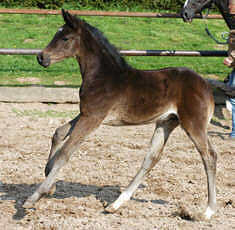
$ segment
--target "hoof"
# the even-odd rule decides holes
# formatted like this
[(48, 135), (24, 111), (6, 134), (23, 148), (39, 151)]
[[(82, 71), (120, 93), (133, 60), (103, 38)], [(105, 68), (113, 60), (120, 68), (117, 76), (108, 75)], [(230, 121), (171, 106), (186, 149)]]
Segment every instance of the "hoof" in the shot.
[(22, 207), (28, 209), (35, 207), (34, 206), (34, 202), (30, 201), (31, 200), (26, 200)]
[(205, 220), (210, 220), (212, 215), (216, 212), (209, 207), (206, 209), (206, 213), (205, 211), (204, 216)]
[(52, 187), (53, 188), (51, 188), (47, 194), (47, 195), (51, 196), (55, 193), (56, 189), (56, 185), (54, 183)]
[(23, 205), (24, 208), (32, 208), (37, 201), (41, 198), (42, 194), (41, 194), (36, 191), (33, 195), (28, 198)]
[(116, 209), (111, 205), (110, 205), (105, 208), (105, 212), (110, 213), (114, 213), (118, 210)]

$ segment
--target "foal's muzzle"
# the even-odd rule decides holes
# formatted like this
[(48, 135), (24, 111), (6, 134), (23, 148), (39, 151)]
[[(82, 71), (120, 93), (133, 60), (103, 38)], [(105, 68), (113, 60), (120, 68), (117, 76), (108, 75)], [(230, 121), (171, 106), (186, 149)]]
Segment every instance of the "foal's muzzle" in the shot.
[(45, 55), (41, 52), (41, 54), (40, 52), (37, 56), (37, 60), (39, 64), (46, 68), (47, 67), (50, 65), (50, 60), (49, 56)]

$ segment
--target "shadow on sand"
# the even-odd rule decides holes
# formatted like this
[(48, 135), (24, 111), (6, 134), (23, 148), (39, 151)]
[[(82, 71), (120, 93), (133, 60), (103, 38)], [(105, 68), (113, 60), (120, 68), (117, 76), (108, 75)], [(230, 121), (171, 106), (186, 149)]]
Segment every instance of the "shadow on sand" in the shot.
[[(62, 181), (58, 181), (56, 184), (56, 189), (55, 193), (51, 196), (46, 197), (49, 198), (63, 199), (71, 197), (75, 197), (80, 198), (89, 196), (93, 195), (103, 204), (110, 204), (119, 196), (120, 192), (120, 186), (101, 186), (101, 187), (93, 185), (86, 185), (79, 183), (74, 183)], [(15, 200), (15, 205), (16, 213), (11, 217), (15, 220), (20, 220), (24, 218), (27, 214), (27, 210), (23, 206), (26, 199), (35, 191), (39, 184), (34, 184), (30, 185), (26, 184), (0, 184), (0, 192), (5, 194), (0, 196), (0, 201), (9, 200)], [(152, 203), (157, 204), (164, 205), (169, 202), (162, 200), (151, 200)], [(131, 198), (134, 201), (143, 203), (148, 202), (148, 200)]]

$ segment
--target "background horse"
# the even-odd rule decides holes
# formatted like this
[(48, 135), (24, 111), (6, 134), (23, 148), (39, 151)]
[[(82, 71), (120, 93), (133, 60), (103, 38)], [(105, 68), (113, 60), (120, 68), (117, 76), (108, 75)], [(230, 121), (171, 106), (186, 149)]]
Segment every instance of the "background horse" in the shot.
[[(182, 17), (185, 22), (191, 22), (196, 13), (201, 13), (202, 10), (209, 7), (214, 3), (218, 8), (222, 15), (230, 31), (234, 31), (235, 29), (235, 15), (231, 13), (231, 9), (230, 8), (234, 7), (231, 3), (235, 3), (235, 0), (186, 0), (186, 1), (182, 9), (181, 14)], [(212, 79), (208, 79), (209, 82), (214, 86), (223, 90), (226, 95), (235, 97), (235, 91), (234, 87), (229, 86), (213, 80)], [(228, 56), (224, 61), (225, 65), (227, 63), (233, 62), (233, 58), (231, 58), (231, 54), (229, 53), (235, 48), (229, 48), (228, 55)], [(235, 46), (235, 44), (232, 45), (230, 41), (229, 47)], [(230, 32), (230, 36), (229, 40), (233, 39)]]
[(109, 115), (113, 115), (122, 125), (141, 124), (155, 121), (156, 127), (151, 142), (151, 146), (138, 173), (126, 189), (120, 195), (116, 201), (105, 209), (109, 212), (115, 212), (123, 203), (129, 199), (140, 184), (144, 177), (155, 165), (160, 159), (164, 147), (171, 132), (179, 125), (184, 129), (195, 145), (202, 157), (208, 181), (208, 205), (205, 215), (209, 219), (216, 209), (216, 189), (215, 184), (216, 162), (216, 154), (209, 141), (207, 134), (207, 127), (213, 115), (214, 107), (213, 96), (207, 82), (196, 73), (186, 68), (169, 68), (158, 70), (145, 71), (135, 69), (128, 65), (117, 50), (108, 41), (98, 29), (62, 10), (65, 23), (58, 31), (50, 43), (37, 57), (40, 64), (45, 67), (69, 57), (76, 57), (79, 65), (82, 77), (82, 84), (80, 90), (80, 114), (75, 118), (63, 126), (57, 129), (52, 139), (52, 145), (48, 161), (45, 170), (46, 179), (26, 201), (23, 207), (31, 207), (44, 194), (53, 192), (56, 175), (61, 167), (67, 163), (71, 155), (79, 146), (87, 135), (96, 129)]
[(217, 6), (225, 21), (229, 29), (235, 29), (235, 17), (230, 13), (229, 6), (229, 0), (186, 0), (181, 13), (183, 19), (187, 22), (191, 22), (196, 13), (201, 13), (202, 10), (211, 6), (212, 2), (213, 3)]

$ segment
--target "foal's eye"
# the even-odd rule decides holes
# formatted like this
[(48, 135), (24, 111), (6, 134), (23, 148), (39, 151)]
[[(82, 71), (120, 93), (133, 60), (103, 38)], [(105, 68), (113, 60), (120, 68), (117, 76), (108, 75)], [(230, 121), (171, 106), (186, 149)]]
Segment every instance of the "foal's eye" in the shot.
[(68, 41), (68, 39), (69, 38), (65, 37), (61, 39), (64, 41)]

